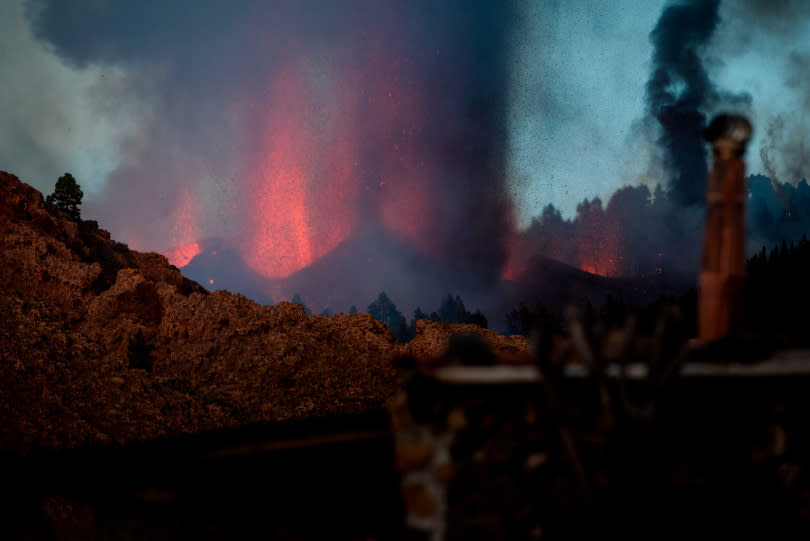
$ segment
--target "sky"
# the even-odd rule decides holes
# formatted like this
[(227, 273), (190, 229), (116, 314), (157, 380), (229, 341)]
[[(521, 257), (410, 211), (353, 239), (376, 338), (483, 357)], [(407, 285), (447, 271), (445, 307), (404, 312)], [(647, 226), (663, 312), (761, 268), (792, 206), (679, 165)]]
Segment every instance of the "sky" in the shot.
[[(466, 2), (246, 2), (237, 10), (222, 1), (137, 3), (6, 0), (0, 3), (0, 166), (48, 194), (61, 173), (71, 171), (85, 190), (84, 218), (96, 219), (117, 238), (137, 249), (163, 251), (183, 263), (182, 247), (206, 237), (259, 239), (241, 242), (248, 263), (283, 275), (324, 254), (358, 228), (368, 215), (434, 254), (442, 254), (479, 237), (492, 239), (507, 221), (523, 228), (550, 203), (572, 218), (583, 198), (607, 198), (622, 185), (667, 183), (667, 175), (656, 141), (660, 134), (650, 115), (645, 95), (653, 51), (650, 35), (667, 0), (496, 2), (472, 9)], [(714, 84), (729, 95), (746, 97), (732, 103), (751, 118), (756, 131), (747, 155), (748, 169), (795, 183), (808, 156), (807, 145), (810, 39), (810, 3), (796, 0), (720, 2), (718, 27), (700, 52)], [(486, 215), (465, 243), (456, 242), (466, 231), (446, 225)], [(261, 243), (281, 228), (291, 246)], [(502, 254), (472, 252), (464, 257), (503, 259)], [(308, 207), (305, 211), (273, 202), (282, 198)]]

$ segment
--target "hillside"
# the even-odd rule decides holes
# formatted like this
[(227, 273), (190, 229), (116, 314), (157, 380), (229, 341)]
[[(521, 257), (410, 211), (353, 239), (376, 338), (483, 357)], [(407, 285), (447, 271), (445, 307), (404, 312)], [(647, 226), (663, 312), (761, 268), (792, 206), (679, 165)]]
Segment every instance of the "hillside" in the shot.
[[(184, 277), (159, 254), (135, 252), (115, 241), (93, 221), (74, 222), (58, 211), (46, 208), (41, 194), (12, 175), (0, 171), (0, 310), (0, 451), (23, 453), (37, 447), (60, 448), (96, 443), (124, 443), (180, 433), (188, 433), (252, 423), (356, 412), (381, 406), (396, 384), (391, 361), (395, 351), (392, 334), (368, 315), (307, 318), (301, 306), (287, 303), (265, 308), (240, 295), (221, 291), (211, 293)], [(152, 349), (153, 371), (129, 368), (128, 343), (139, 329)]]
[[(506, 353), (511, 359), (526, 352), (526, 341), (521, 337), (506, 337), (472, 326), (452, 326), (422, 320), (417, 337), (410, 344), (397, 345), (390, 331), (367, 314), (308, 317), (300, 305), (289, 303), (263, 307), (243, 296), (225, 291), (210, 292), (186, 278), (160, 254), (136, 252), (113, 240), (95, 221), (75, 221), (45, 204), (41, 193), (8, 173), (0, 173), (0, 313), (0, 452), (23, 454), (41, 448), (67, 448), (90, 444), (118, 444), (243, 425), (364, 412), (382, 407), (398, 386), (393, 362), (397, 357), (440, 358), (450, 336), (458, 331), (482, 333), (497, 354)], [(130, 367), (129, 342), (140, 329), (151, 352), (152, 371)]]

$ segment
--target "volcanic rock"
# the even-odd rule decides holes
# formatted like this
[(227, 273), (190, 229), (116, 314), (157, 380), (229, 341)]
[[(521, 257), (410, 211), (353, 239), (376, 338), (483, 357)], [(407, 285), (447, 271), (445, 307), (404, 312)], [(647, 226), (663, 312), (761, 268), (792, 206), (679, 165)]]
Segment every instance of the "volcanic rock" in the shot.
[[(240, 295), (221, 291), (211, 293), (186, 278), (160, 254), (135, 252), (116, 242), (93, 221), (76, 221), (44, 203), (41, 193), (6, 172), (0, 172), (0, 351), (0, 451), (24, 454), (35, 448), (65, 448), (96, 443), (123, 443), (261, 422), (358, 412), (382, 406), (397, 385), (391, 359), (397, 352), (392, 334), (368, 314), (307, 317), (301, 306), (289, 303), (263, 307)], [(139, 330), (151, 349), (152, 371), (130, 368), (128, 343)]]
[[(416, 323), (416, 337), (402, 347), (401, 356), (407, 356), (428, 363), (438, 364), (442, 363), (469, 362), (471, 357), (485, 359), (502, 364), (525, 364), (530, 362), (528, 343), (526, 337), (519, 335), (505, 336), (472, 324), (449, 324), (423, 319)], [(457, 357), (457, 352), (462, 354)]]

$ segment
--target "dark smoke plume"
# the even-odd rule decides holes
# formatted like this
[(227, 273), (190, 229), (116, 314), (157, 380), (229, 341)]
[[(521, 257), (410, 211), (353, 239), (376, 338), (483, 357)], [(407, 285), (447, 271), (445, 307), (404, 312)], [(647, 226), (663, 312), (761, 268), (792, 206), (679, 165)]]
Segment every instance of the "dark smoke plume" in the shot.
[(718, 12), (719, 0), (694, 0), (679, 4), (670, 5), (665, 9), (650, 36), (654, 49), (652, 60), (652, 73), (647, 85), (647, 103), (649, 112), (660, 124), (662, 132), (659, 142), (665, 152), (665, 164), (670, 170), (672, 175), (670, 187), (672, 198), (675, 203), (685, 206), (694, 205), (704, 198), (707, 173), (707, 150), (701, 134), (706, 124), (706, 107), (714, 100), (715, 93), (701, 56), (719, 21)]

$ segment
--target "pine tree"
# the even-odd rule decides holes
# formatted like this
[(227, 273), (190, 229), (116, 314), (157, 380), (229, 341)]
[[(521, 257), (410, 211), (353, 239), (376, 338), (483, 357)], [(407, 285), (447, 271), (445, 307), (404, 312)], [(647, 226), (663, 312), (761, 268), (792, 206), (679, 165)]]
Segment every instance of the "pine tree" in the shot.
[(385, 292), (381, 292), (376, 300), (371, 303), (368, 307), (368, 311), (373, 317), (387, 326), (394, 334), (399, 342), (408, 341), (406, 320), (402, 314), (397, 310), (396, 306), (389, 298)]
[(83, 193), (79, 185), (71, 174), (67, 172), (57, 180), (54, 191), (51, 195), (47, 196), (46, 201), (49, 204), (64, 212), (74, 220), (81, 220), (81, 213), (79, 207), (82, 201)]

